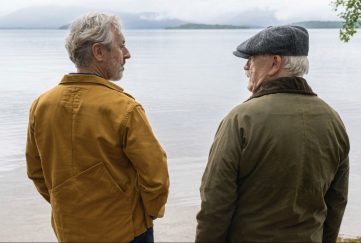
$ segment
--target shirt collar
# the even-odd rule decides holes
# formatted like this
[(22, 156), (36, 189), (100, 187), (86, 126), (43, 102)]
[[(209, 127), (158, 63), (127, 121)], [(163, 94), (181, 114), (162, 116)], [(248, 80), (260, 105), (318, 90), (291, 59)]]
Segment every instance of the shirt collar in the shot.
[(91, 83), (101, 85), (103, 85), (111, 89), (116, 90), (120, 92), (123, 92), (123, 88), (122, 88), (115, 84), (99, 76), (93, 74), (73, 73), (69, 73), (71, 74), (64, 75), (64, 76), (60, 82), (60, 85), (73, 84), (87, 83)]

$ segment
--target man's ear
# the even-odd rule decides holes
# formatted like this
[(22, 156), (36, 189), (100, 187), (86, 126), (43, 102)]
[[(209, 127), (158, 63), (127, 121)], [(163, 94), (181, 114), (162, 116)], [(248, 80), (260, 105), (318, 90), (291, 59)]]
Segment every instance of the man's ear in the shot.
[(96, 61), (100, 62), (104, 61), (105, 57), (104, 56), (105, 53), (103, 52), (105, 51), (103, 47), (100, 43), (94, 43), (91, 48), (92, 50), (92, 54)]
[(271, 68), (268, 73), (268, 75), (272, 77), (273, 76), (274, 76), (280, 72), (282, 68), (282, 57), (278, 55), (273, 55), (272, 58), (272, 64)]

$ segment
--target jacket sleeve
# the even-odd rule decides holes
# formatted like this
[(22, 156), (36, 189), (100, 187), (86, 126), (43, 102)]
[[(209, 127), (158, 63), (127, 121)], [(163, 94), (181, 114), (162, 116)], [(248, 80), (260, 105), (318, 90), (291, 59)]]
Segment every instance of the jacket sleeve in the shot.
[(327, 215), (326, 219), (324, 223), (323, 236), (323, 242), (336, 242), (345, 208), (347, 203), (348, 188), (349, 172), (349, 158), (347, 157), (340, 165), (336, 174), (325, 196), (325, 200), (327, 207)]
[(153, 218), (162, 217), (164, 213), (164, 206), (167, 200), (169, 187), (169, 179), (166, 154), (155, 137), (143, 109), (140, 105), (136, 105), (130, 114), (126, 126), (125, 136), (123, 140), (123, 150), (132, 163), (138, 174), (138, 179), (139, 187), (144, 206), (147, 214)]
[(197, 216), (196, 242), (225, 242), (227, 239), (228, 230), (230, 226), (235, 209), (238, 195), (238, 178), (239, 162), (241, 158), (241, 142), (239, 134), (238, 123), (231, 119), (225, 119), (220, 125), (217, 132), (212, 146), (210, 152), (207, 166), (203, 175), (200, 189), (201, 197), (201, 209)]
[(32, 105), (30, 109), (28, 129), (27, 138), (26, 151), (27, 173), (28, 177), (33, 181), (39, 193), (50, 203), (50, 196), (45, 181), (41, 164), (41, 159), (37, 147), (35, 139), (35, 110), (37, 103), (37, 99)]

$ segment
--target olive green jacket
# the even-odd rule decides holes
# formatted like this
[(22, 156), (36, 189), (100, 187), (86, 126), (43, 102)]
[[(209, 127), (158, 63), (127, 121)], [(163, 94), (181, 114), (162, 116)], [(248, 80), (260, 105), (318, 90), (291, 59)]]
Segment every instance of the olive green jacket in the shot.
[(291, 77), (267, 81), (256, 91), (250, 99), (233, 109), (224, 119), (218, 129), (211, 149), (207, 166), (203, 176), (200, 190), (201, 194), (201, 209), (197, 216), (198, 223), (196, 235), (196, 242), (335, 242), (337, 237), (347, 200), (349, 164), (348, 156), (349, 150), (349, 141), (343, 124), (337, 113), (328, 105), (313, 93), (305, 80), (301, 78)]
[(131, 241), (152, 225), (152, 220), (163, 215), (168, 193), (169, 182), (166, 155), (154, 135), (141, 105), (119, 87), (111, 82), (94, 75), (73, 74), (64, 76), (60, 84), (35, 100), (31, 107), (26, 152), (28, 177), (32, 179), (41, 195), (52, 205), (52, 225), (59, 241), (74, 242), (92, 241), (123, 242)]

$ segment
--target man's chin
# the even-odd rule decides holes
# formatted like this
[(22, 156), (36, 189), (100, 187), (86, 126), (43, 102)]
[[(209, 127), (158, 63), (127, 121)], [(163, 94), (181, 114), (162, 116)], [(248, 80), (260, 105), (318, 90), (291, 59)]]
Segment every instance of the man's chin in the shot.
[(123, 75), (122, 71), (121, 73), (120, 73), (117, 75), (110, 78), (111, 81), (118, 81), (122, 79)]
[(253, 84), (249, 84), (247, 87), (247, 89), (251, 92), (253, 92), (254, 88), (254, 85)]

